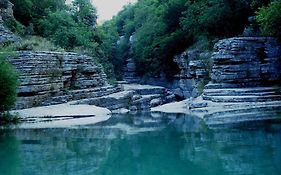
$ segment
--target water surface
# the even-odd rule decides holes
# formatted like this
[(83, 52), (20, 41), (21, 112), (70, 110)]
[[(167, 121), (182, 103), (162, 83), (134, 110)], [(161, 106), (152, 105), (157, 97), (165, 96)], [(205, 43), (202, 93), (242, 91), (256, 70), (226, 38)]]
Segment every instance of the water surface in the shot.
[(0, 175), (7, 175), (123, 175), (184, 175), (188, 174), (197, 175), (281, 175), (281, 124), (266, 124), (247, 128), (210, 130), (200, 118), (178, 114), (148, 114), (117, 115), (104, 122), (96, 124), (67, 128), (0, 130)]

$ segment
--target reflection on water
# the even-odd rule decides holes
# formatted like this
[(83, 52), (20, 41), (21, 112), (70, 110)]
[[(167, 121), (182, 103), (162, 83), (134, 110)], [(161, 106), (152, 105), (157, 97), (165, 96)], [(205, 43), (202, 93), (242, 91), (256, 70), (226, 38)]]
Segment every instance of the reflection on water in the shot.
[(180, 175), (184, 174), (203, 175), (263, 175), (267, 174), (274, 175), (281, 175), (281, 125), (277, 124), (269, 124), (258, 129), (244, 130), (240, 129), (230, 130), (209, 130), (199, 118), (177, 114), (146, 114), (128, 115), (116, 115), (107, 121), (97, 124), (77, 127), (73, 128), (1, 130), (0, 137), (0, 175), (46, 175), (53, 174), (57, 175), (61, 174), (74, 175), (139, 175)]

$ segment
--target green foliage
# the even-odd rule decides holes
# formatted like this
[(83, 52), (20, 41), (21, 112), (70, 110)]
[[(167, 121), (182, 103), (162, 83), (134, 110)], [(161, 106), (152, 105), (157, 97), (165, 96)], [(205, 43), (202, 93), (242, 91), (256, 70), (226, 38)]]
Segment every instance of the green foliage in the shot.
[(0, 126), (3, 125), (18, 124), (20, 121), (20, 116), (19, 118), (18, 114), (14, 115), (8, 112), (2, 112), (4, 113), (0, 113)]
[(10, 19), (5, 20), (4, 25), (11, 30), (11, 31), (20, 35), (23, 35), (25, 32), (25, 26), (24, 26), (16, 20), (14, 18), (10, 18)]
[(205, 87), (209, 82), (209, 80), (203, 80), (197, 83), (197, 89), (199, 94), (201, 95), (203, 92), (205, 88)]
[(78, 46), (89, 45), (91, 41), (93, 34), (89, 28), (83, 24), (81, 23), (76, 23), (75, 21), (67, 12), (63, 11), (56, 11), (58, 12), (51, 13), (45, 18), (39, 21), (39, 28), (42, 33), (42, 37), (47, 37), (54, 41), (55, 44), (67, 49), (73, 49), (73, 48)]
[(10, 0), (14, 5), (14, 15), (17, 20), (26, 26), (31, 22), (34, 23), (38, 20), (46, 16), (49, 12), (53, 12), (57, 10), (61, 10), (66, 8), (65, 4), (65, 0)]
[(91, 4), (90, 0), (74, 0), (73, 3), (73, 9), (74, 17), (75, 17), (77, 21), (81, 21), (82, 22), (86, 25), (88, 26), (95, 27), (97, 18), (97, 14), (96, 16), (97, 11), (95, 7)]
[(42, 1), (36, 0), (12, 0), (15, 6), (14, 11), (15, 18), (27, 27), (26, 30), (26, 34), (40, 35), (49, 39), (53, 41), (57, 45), (62, 47), (68, 50), (71, 50), (76, 47), (87, 46), (91, 47), (91, 43), (94, 42), (94, 28), (96, 24), (96, 20), (97, 16), (95, 7), (91, 4), (89, 0), (76, 0), (73, 2), (73, 6), (65, 6), (65, 0), (46, 0)]
[[(101, 26), (97, 26), (96, 22), (97, 16), (96, 8), (92, 5), (90, 0), (74, 0), (72, 5), (67, 6), (64, 0), (11, 0), (14, 5), (14, 14), (19, 23), (16, 20), (8, 22), (11, 29), (20, 33), (35, 35), (39, 35), (47, 39), (42, 41), (30, 40), (18, 47), (18, 49), (45, 49), (55, 50), (52, 45), (48, 40), (52, 42), (56, 45), (68, 51), (74, 51), (92, 56), (95, 60), (103, 65), (108, 78), (122, 80), (123, 65), (127, 59), (133, 58), (137, 65), (137, 70), (139, 74), (145, 77), (151, 76), (158, 76), (164, 74), (169, 78), (178, 72), (178, 68), (173, 59), (174, 55), (178, 54), (190, 47), (207, 50), (212, 48), (214, 42), (221, 38), (236, 36), (242, 33), (244, 28), (247, 24), (248, 17), (254, 15), (256, 10), (269, 4), (271, 0), (240, 0), (238, 1), (228, 0), (141, 0), (136, 3), (125, 6), (121, 12), (111, 20), (106, 22)], [(272, 35), (280, 38), (280, 0), (275, 0), (267, 7), (263, 7), (257, 14), (257, 18), (262, 28), (262, 32), (266, 35)], [(21, 23), (25, 26), (18, 25)]]
[(250, 15), (251, 11), (249, 3), (247, 1), (217, 0), (199, 0), (197, 1), (188, 1), (185, 5), (187, 9), (183, 14), (183, 16), (181, 19), (181, 25), (184, 30), (191, 33), (195, 38), (205, 35), (208, 37), (227, 37), (236, 35), (242, 32), (247, 22), (247, 17)]
[(6, 59), (8, 57), (14, 54), (10, 52), (8, 52), (2, 48), (0, 52), (0, 113), (2, 113), (12, 108), (14, 104), (15, 103), (17, 94), (16, 90), (17, 86), (17, 74), (16, 74), (14, 69), (11, 65)]
[(101, 26), (97, 27), (96, 33), (97, 32), (99, 33), (97, 34), (102, 42), (101, 43), (99, 49), (100, 49), (99, 54), (95, 58), (102, 64), (109, 79), (113, 79), (115, 78), (122, 79), (119, 77), (122, 77), (121, 73), (116, 70), (123, 69), (123, 65), (119, 66), (114, 64), (117, 62), (118, 64), (122, 64), (122, 60), (119, 60), (119, 59), (116, 53), (117, 53), (117, 41), (119, 37), (117, 32), (117, 28), (114, 22), (112, 21), (107, 21)]
[(63, 52), (64, 50), (64, 49), (60, 47), (55, 45), (51, 42), (49, 41), (45, 38), (38, 36), (27, 36), (25, 37), (24, 37), (22, 42), (14, 44), (14, 46), (13, 44), (14, 50), (25, 50), (42, 51), (56, 51)]
[(277, 37), (280, 41), (281, 39), (281, 0), (277, 0), (272, 2), (267, 6), (263, 7), (256, 13), (256, 19), (259, 24), (260, 25), (262, 34), (268, 36), (272, 36)]
[[(115, 49), (113, 63), (114, 67), (120, 67), (120, 63), (124, 63), (127, 58), (133, 58), (137, 64), (137, 70), (140, 75), (145, 76), (149, 75), (158, 76), (163, 73), (170, 78), (178, 71), (177, 67), (173, 61), (174, 56), (189, 47), (194, 47), (206, 50), (211, 49), (217, 40), (222, 38), (236, 36), (242, 33), (248, 22), (248, 17), (254, 14), (257, 9), (262, 6), (268, 4), (271, 0), (242, 0), (238, 1), (228, 0), (149, 0), (142, 0), (133, 5), (128, 5), (114, 18), (111, 21), (114, 27), (110, 32), (113, 33), (117, 32), (119, 36), (110, 44), (118, 43)], [(133, 41), (129, 41), (130, 36), (134, 38)], [(121, 36), (123, 42), (119, 42)], [(115, 68), (117, 72), (119, 71)]]

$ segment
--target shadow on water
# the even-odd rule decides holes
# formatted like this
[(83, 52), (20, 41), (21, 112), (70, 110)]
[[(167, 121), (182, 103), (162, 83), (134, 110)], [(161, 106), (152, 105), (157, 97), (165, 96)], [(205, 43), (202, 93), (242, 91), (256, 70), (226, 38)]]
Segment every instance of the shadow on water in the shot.
[(281, 124), (269, 124), (249, 129), (230, 129), (210, 130), (201, 119), (194, 116), (189, 116), (181, 114), (142, 113), (134, 115), (127, 114), (115, 115), (108, 120), (94, 125), (89, 125), (72, 128), (28, 129), (0, 130), (0, 154), (1, 158), (0, 167), (1, 175), (16, 175), (20, 174), (33, 175), (62, 174), (85, 175), (91, 174), (104, 175), (180, 175), (184, 174), (203, 175), (262, 175), (266, 174), (277, 175), (281, 174)]

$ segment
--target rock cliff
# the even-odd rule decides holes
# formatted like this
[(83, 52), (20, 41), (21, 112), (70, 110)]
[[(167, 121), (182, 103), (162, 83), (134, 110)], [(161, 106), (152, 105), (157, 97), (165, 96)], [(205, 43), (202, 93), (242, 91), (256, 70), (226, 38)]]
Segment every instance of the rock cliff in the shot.
[(1, 0), (0, 5), (0, 15), (4, 21), (5, 20), (15, 17), (13, 15), (13, 7), (14, 5), (8, 0)]
[(190, 106), (192, 112), (200, 116), (204, 117), (207, 124), (213, 126), (224, 126), (226, 123), (235, 125), (242, 123), (273, 120), (279, 120), (281, 108), (281, 90), (280, 86), (281, 74), (281, 46), (274, 38), (256, 37), (239, 37), (220, 40), (215, 46), (215, 51), (212, 57), (214, 63), (211, 75), (211, 82), (207, 85), (206, 85), (202, 96), (194, 101)]
[(14, 34), (8, 29), (4, 27), (4, 21), (8, 20), (12, 18), (14, 18), (13, 15), (13, 4), (6, 0), (4, 0), (0, 2), (0, 44), (6, 43), (9, 42), (16, 42), (20, 40), (20, 38)]
[(133, 59), (128, 59), (127, 61), (126, 59), (125, 65), (123, 69), (124, 71), (123, 80), (127, 82), (128, 83), (140, 83), (140, 77), (137, 76), (136, 67), (136, 66)]
[(22, 108), (27, 108), (35, 106), (46, 105), (56, 103), (61, 103), (82, 98), (94, 92), (101, 91), (101, 88), (95, 89), (93, 88), (105, 86), (107, 85), (106, 76), (101, 66), (97, 64), (94, 64), (92, 58), (87, 56), (74, 53), (44, 52), (21, 51), (15, 54), (14, 58), (10, 58), (10, 62), (14, 65), (19, 75), (18, 100), (16, 107), (17, 109)]
[(212, 57), (214, 61), (214, 65), (212, 71), (211, 78), (214, 83), (227, 83), (231, 84), (230, 86), (242, 87), (257, 86), (267, 85), (271, 85), (275, 83), (280, 83), (281, 77), (281, 72), (280, 74), (281, 66), (281, 47), (279, 43), (272, 38), (258, 37), (241, 37), (239, 38), (235, 38), (225, 39), (218, 42), (215, 46), (215, 51)]
[(175, 76), (176, 82), (174, 86), (176, 87), (175, 90), (175, 94), (183, 98), (197, 97), (198, 96), (202, 93), (204, 85), (209, 81), (209, 68), (208, 68), (211, 62), (210, 59), (211, 55), (210, 52), (203, 52), (199, 50), (188, 50), (190, 51), (186, 51), (179, 55), (175, 56), (174, 60), (177, 64), (180, 70), (179, 74)]

